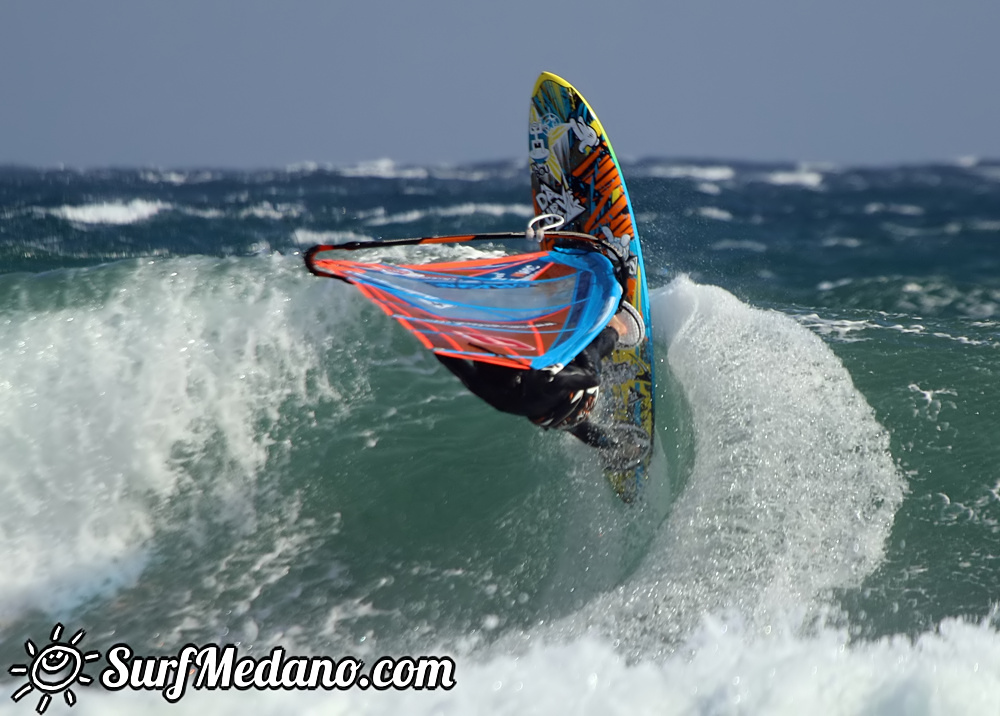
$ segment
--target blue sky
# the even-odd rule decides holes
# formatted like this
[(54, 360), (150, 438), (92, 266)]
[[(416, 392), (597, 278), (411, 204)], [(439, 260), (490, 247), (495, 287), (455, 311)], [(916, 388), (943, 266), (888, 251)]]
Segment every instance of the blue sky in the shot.
[(159, 3), (106, 0), (75, 2), (3, 0), (0, 15), (0, 163), (79, 166), (256, 167), (307, 161), (345, 165), (386, 156), (402, 163), (450, 163), (519, 157), (526, 151), (527, 100), (538, 72), (550, 70), (573, 82), (594, 106), (620, 155), (829, 162), (854, 165), (946, 160), (969, 155), (1000, 158), (1000, 3), (993, 0), (926, 1), (922, 0), (743, 0), (527, 2), (523, 0), (320, 1), (174, 0)]

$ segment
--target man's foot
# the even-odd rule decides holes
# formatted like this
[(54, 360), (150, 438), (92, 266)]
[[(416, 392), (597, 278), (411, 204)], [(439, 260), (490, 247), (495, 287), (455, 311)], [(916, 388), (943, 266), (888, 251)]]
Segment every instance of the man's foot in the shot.
[(608, 323), (619, 333), (618, 348), (631, 348), (640, 344), (645, 338), (645, 326), (641, 315), (636, 308), (626, 301), (622, 301), (619, 312)]
[(616, 424), (605, 428), (607, 443), (600, 453), (602, 463), (606, 470), (625, 471), (635, 468), (643, 462), (650, 450), (650, 442), (648, 437), (642, 429), (637, 426), (626, 424)]

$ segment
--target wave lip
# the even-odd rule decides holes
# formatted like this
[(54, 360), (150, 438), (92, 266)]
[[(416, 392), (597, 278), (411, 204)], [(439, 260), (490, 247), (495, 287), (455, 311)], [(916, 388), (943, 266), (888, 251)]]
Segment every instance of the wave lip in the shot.
[(583, 621), (614, 638), (636, 659), (650, 659), (675, 652), (705, 615), (745, 622), (751, 632), (768, 632), (780, 620), (799, 622), (824, 609), (832, 589), (855, 588), (882, 563), (887, 538), (905, 490), (905, 481), (889, 451), (889, 437), (839, 359), (820, 338), (786, 314), (750, 307), (719, 287), (698, 285), (682, 276), (652, 295), (653, 333), (690, 410), (694, 447), (686, 484), (633, 580), (589, 606)]
[(283, 446), (284, 406), (295, 405), (290, 414), (306, 412), (320, 400), (346, 406), (322, 372), (326, 348), (322, 341), (342, 319), (337, 310), (317, 317), (308, 293), (300, 290), (304, 271), (298, 258), (229, 261), (190, 257), (157, 261), (123, 262), (84, 272), (57, 272), (29, 279), (13, 276), (3, 288), (20, 294), (33, 309), (7, 308), (0, 345), (0, 558), (8, 569), (0, 584), (0, 641), (10, 623), (35, 610), (58, 617), (95, 598), (108, 598), (134, 585), (145, 572), (151, 554), (174, 529), (192, 534), (205, 527), (196, 510), (180, 518), (163, 510), (167, 501), (206, 500), (215, 521), (248, 527), (260, 523), (253, 504), (258, 477)]

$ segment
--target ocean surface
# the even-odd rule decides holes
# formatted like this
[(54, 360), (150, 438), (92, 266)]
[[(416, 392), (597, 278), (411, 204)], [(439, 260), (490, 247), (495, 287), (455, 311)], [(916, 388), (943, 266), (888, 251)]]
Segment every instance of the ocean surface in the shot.
[[(533, 213), (525, 162), (409, 168), (385, 160), (344, 168), (304, 165), (261, 171), (114, 169), (83, 171), (0, 167), (0, 713), (31, 714), (40, 694), (9, 700), (26, 677), (7, 674), (7, 666), (31, 661), (24, 641), (46, 646), (55, 623), (86, 631), (79, 648), (103, 652), (123, 641), (141, 655), (175, 655), (184, 644), (235, 643), (243, 655), (266, 656), (275, 645), (301, 656), (450, 655), (457, 663), (452, 691), (190, 692), (174, 706), (158, 694), (78, 686), (72, 712), (58, 693), (46, 713), (178, 713), (455, 714), (995, 714), (1000, 708), (1000, 227), (1000, 163), (973, 159), (944, 164), (867, 168), (650, 159), (623, 162), (649, 270), (657, 375), (657, 445), (649, 482), (639, 505), (622, 505), (605, 481), (592, 451), (565, 434), (543, 432), (474, 398), (401, 328), (347, 284), (308, 275), (300, 254), (313, 243), (521, 229)], [(512, 244), (376, 249), (353, 258), (414, 261), (471, 258), (518, 250)], [(95, 678), (105, 661), (85, 667)]]

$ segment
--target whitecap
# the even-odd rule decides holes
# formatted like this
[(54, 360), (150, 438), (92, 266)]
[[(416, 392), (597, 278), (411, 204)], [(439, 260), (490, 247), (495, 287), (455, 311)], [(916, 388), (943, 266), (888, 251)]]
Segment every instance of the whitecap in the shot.
[(140, 178), (149, 183), (166, 183), (176, 185), (181, 185), (187, 183), (187, 176), (181, 172), (171, 171), (152, 171), (148, 170), (140, 172)]
[(457, 167), (435, 167), (430, 170), (430, 176), (435, 179), (464, 181), (475, 182), (485, 181), (496, 175), (494, 173), (486, 170)]
[(321, 167), (320, 164), (314, 161), (303, 161), (301, 162), (297, 162), (286, 165), (285, 170), (288, 173), (293, 173), (310, 174), (319, 171)]
[(960, 222), (950, 222), (944, 226), (923, 228), (906, 226), (890, 222), (883, 222), (880, 227), (887, 232), (903, 238), (913, 238), (927, 236), (934, 236), (942, 234), (954, 235), (962, 231), (962, 225)]
[(990, 165), (988, 166), (976, 166), (975, 171), (983, 178), (994, 181), (1000, 181), (1000, 166)]
[(650, 167), (646, 172), (648, 176), (660, 178), (683, 179), (688, 179), (706, 182), (717, 182), (733, 180), (736, 173), (732, 167), (721, 165), (704, 166), (696, 165), (663, 165)]
[(817, 189), (821, 187), (823, 182), (823, 177), (821, 173), (803, 169), (789, 171), (777, 171), (768, 173), (763, 176), (763, 180), (774, 185), (783, 186), (799, 186), (812, 189)]
[(149, 183), (158, 184), (164, 183), (178, 186), (186, 184), (198, 183), (210, 181), (218, 176), (218, 173), (206, 170), (188, 171), (150, 169), (141, 171), (139, 175), (140, 179)]
[(352, 231), (314, 231), (300, 228), (293, 231), (293, 239), (296, 244), (305, 246), (319, 244), (335, 244), (353, 241), (377, 241), (374, 237), (364, 234), (357, 233)]
[(764, 244), (759, 242), (748, 240), (736, 240), (726, 239), (711, 244), (710, 248), (713, 250), (742, 250), (760, 253), (765, 252), (768, 247)]
[(273, 204), (267, 201), (265, 201), (242, 210), (239, 214), (240, 218), (254, 217), (264, 219), (279, 220), (289, 218), (297, 218), (305, 212), (305, 208), (302, 204), (281, 203)]
[(820, 291), (829, 291), (834, 289), (852, 284), (855, 279), (849, 278), (845, 278), (834, 281), (823, 281), (817, 284), (816, 288)]
[(874, 202), (867, 204), (864, 208), (865, 214), (872, 214), (886, 212), (910, 216), (919, 216), (925, 213), (924, 209), (918, 206), (903, 204), (885, 204), (878, 202)]
[(850, 237), (827, 237), (820, 243), (824, 247), (834, 247), (857, 248), (862, 245), (862, 241), (856, 238)]
[(833, 319), (822, 318), (816, 313), (792, 316), (801, 324), (820, 335), (839, 342), (847, 343), (865, 340), (859, 336), (853, 336), (852, 334), (876, 327), (873, 323), (863, 320)]
[(193, 207), (176, 207), (180, 212), (186, 215), (192, 216), (205, 219), (215, 219), (222, 218), (226, 215), (222, 210), (216, 209), (201, 209)]
[(411, 223), (432, 217), (462, 217), (480, 214), (499, 218), (506, 215), (512, 215), (527, 219), (534, 216), (534, 212), (531, 206), (527, 204), (464, 203), (457, 205), (442, 207), (435, 207), (425, 210), (412, 210), (395, 214), (387, 214), (383, 208), (376, 209), (358, 217), (367, 219), (366, 223), (371, 226), (381, 226), (391, 224)]
[(173, 208), (170, 204), (158, 201), (149, 201), (141, 199), (134, 199), (127, 203), (119, 201), (115, 202), (105, 202), (75, 206), (67, 205), (54, 209), (47, 210), (50, 214), (71, 222), (81, 224), (99, 224), (126, 225), (150, 219), (161, 211)]
[(707, 206), (697, 208), (697, 214), (705, 218), (722, 221), (732, 221), (733, 215), (728, 211), (715, 207)]
[(429, 174), (426, 169), (418, 167), (399, 167), (393, 160), (386, 158), (361, 162), (351, 167), (342, 168), (338, 170), (341, 175), (347, 177), (365, 177), (390, 179), (394, 178), (413, 179), (427, 179)]

